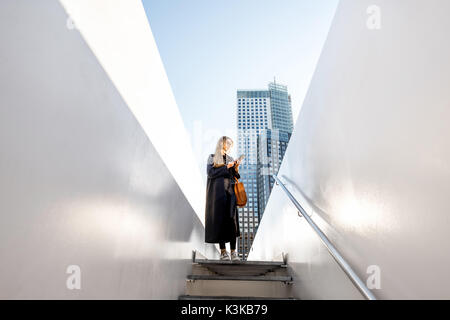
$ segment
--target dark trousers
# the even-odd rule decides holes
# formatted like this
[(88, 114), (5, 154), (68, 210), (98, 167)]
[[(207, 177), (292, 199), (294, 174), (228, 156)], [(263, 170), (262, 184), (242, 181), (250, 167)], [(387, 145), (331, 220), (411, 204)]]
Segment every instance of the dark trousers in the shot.
[[(232, 194), (234, 197), (234, 184), (232, 180), (228, 178), (224, 178), (224, 185), (227, 195), (227, 208), (226, 213), (230, 212), (229, 211), (230, 201)], [(233, 237), (231, 241), (230, 242), (230, 248), (233, 250), (237, 249), (236, 248), (236, 237)], [(225, 242), (219, 242), (219, 245), (220, 249), (225, 249)], [(235, 227), (233, 222), (233, 228)]]
[[(236, 238), (233, 238), (230, 242), (230, 248), (233, 250), (237, 249), (236, 248)], [(220, 249), (225, 249), (225, 242), (219, 242), (219, 245)]]

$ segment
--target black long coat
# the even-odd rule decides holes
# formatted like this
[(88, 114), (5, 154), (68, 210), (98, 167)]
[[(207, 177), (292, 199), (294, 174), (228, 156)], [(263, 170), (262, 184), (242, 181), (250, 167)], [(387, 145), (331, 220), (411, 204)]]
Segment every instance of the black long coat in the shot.
[(207, 180), (206, 197), (205, 220), (205, 242), (209, 243), (230, 242), (232, 239), (240, 236), (239, 218), (234, 191), (234, 185), (231, 186), (232, 194), (227, 203), (227, 196), (224, 184), (224, 177), (228, 177), (234, 180), (233, 176), (240, 178), (239, 174), (234, 167), (228, 169), (226, 165), (227, 163), (234, 161), (231, 156), (226, 155), (226, 164), (218, 168), (213, 167), (213, 158), (214, 154), (210, 154), (208, 158), (207, 167)]

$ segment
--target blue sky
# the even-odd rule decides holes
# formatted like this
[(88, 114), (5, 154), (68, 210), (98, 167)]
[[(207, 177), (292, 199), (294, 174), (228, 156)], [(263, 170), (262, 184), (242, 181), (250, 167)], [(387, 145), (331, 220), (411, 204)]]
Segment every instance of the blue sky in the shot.
[[(236, 89), (266, 89), (268, 84), (275, 76), (277, 82), (287, 85), (292, 98), (293, 115), (295, 124), (339, 0), (159, 0), (143, 0), (148, 19), (181, 114), (190, 136), (193, 148), (202, 173), (204, 173), (207, 155), (213, 152), (216, 141), (222, 135), (229, 135), (236, 141)], [(236, 143), (231, 155), (237, 154)]]

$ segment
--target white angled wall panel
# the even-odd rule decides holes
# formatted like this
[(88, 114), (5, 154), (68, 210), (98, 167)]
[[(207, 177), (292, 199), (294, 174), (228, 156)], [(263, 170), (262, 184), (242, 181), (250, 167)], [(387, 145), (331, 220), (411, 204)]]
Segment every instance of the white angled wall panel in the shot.
[[(190, 169), (190, 158), (172, 97), (140, 1), (97, 1), (64, 3), (77, 17), (82, 31), (74, 27), (64, 7), (56, 0), (27, 1), (23, 0), (5, 0), (0, 3), (0, 290), (1, 299), (175, 299), (185, 291), (185, 277), (190, 271), (192, 250), (197, 250), (210, 258), (218, 255), (215, 245), (204, 244), (204, 227), (180, 180), (180, 174), (163, 143), (164, 139), (172, 151), (180, 147), (185, 161), (182, 166), (186, 177), (196, 178)], [(123, 41), (127, 33), (131, 39)]]
[[(446, 275), (450, 267), (450, 124), (450, 44), (448, 37), (450, 30), (450, 2), (446, 0), (357, 0), (342, 0), (340, 3), (278, 175), (346, 259), (363, 281), (368, 283), (376, 297), (383, 299), (411, 299), (450, 298), (450, 280)], [(297, 212), (279, 186), (274, 187), (248, 259), (273, 259), (283, 252), (288, 252), (290, 262), (297, 274), (299, 297), (307, 299), (361, 298), (304, 219), (297, 216)], [(374, 281), (377, 274), (380, 281)]]
[(204, 225), (205, 195), (206, 189), (193, 153), (189, 136), (185, 128), (166, 74), (141, 0), (60, 0), (68, 15), (72, 24), (81, 34), (86, 42), (152, 142), (163, 160), (178, 183), (200, 219)]

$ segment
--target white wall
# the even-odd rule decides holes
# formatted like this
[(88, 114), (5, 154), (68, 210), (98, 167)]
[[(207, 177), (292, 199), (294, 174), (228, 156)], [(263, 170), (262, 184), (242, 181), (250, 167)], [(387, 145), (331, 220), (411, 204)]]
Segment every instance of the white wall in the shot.
[(185, 128), (166, 74), (141, 0), (60, 0), (71, 20), (108, 75), (114, 85), (137, 119), (193, 207), (200, 220), (204, 225), (205, 195), (197, 190), (207, 190), (193, 153), (189, 136)]
[[(378, 0), (342, 0), (338, 9), (278, 176), (312, 215), (312, 217), (364, 281), (368, 278), (367, 268), (372, 265), (380, 266), (381, 274), (381, 289), (374, 289), (373, 293), (380, 299), (409, 299), (450, 298), (450, 280), (446, 275), (450, 265), (450, 205), (448, 198), (450, 191), (450, 89), (450, 42), (448, 42), (450, 1), (442, 0), (423, 1), (417, 0), (382, 1)], [(252, 249), (249, 259), (272, 259), (283, 251), (288, 252), (291, 265), (298, 274), (299, 296), (306, 299), (341, 298), (361, 298), (304, 220), (298, 217), (296, 211), (278, 185), (272, 192)], [(371, 5), (377, 5), (381, 10), (381, 30), (369, 30), (366, 24), (369, 16), (366, 10)]]
[[(80, 24), (87, 27), (82, 32), (95, 32), (87, 38), (67, 22), (68, 16), (63, 6), (56, 0), (27, 1), (23, 0), (3, 0), (0, 5), (0, 252), (0, 299), (175, 299), (184, 291), (185, 277), (190, 271), (191, 250), (195, 249), (210, 257), (217, 256), (216, 247), (204, 243), (204, 227), (192, 204), (183, 192), (175, 175), (181, 173), (168, 165), (168, 150), (161, 147), (163, 138), (174, 149), (184, 140), (175, 140), (183, 130), (177, 119), (171, 119), (176, 108), (166, 81), (140, 1), (89, 1), (91, 8), (83, 1), (64, 2), (72, 9), (80, 4)], [(71, 264), (81, 267), (81, 290), (69, 290), (65, 284), (69, 276), (66, 271)], [(90, 19), (97, 19), (99, 29), (91, 29)], [(161, 137), (156, 136), (156, 130), (165, 128), (170, 133), (160, 131)], [(119, 46), (127, 33), (131, 40)], [(105, 48), (95, 41), (103, 36)], [(120, 20), (117, 9), (121, 9), (125, 20)], [(106, 27), (103, 23), (112, 23), (111, 18), (117, 23)]]

